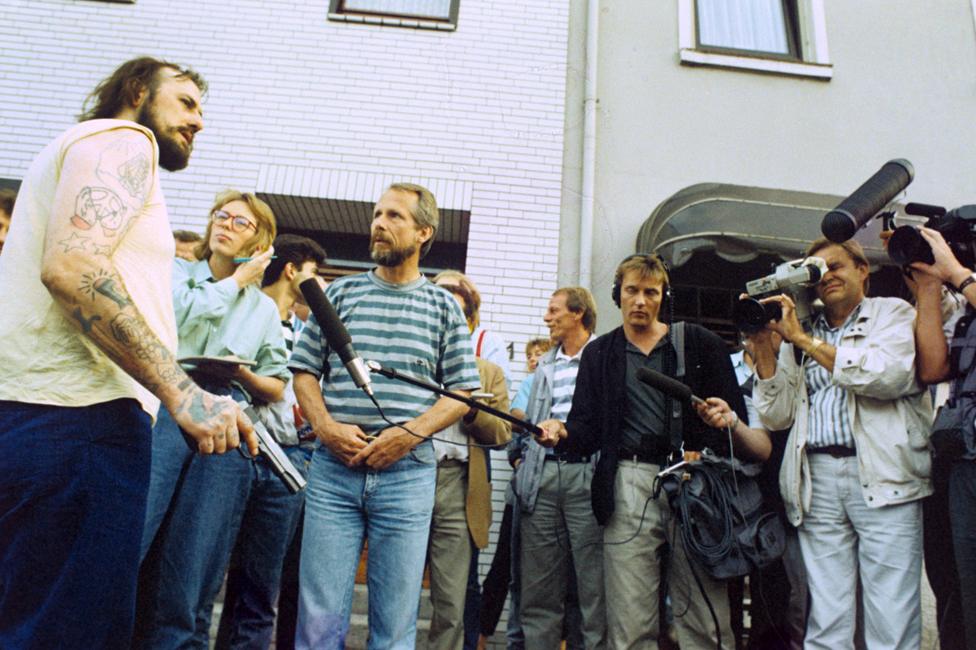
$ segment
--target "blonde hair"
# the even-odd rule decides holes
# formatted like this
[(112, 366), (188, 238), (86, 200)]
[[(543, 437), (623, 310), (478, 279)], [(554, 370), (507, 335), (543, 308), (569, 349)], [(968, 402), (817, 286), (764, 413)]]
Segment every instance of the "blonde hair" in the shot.
[(439, 213), (435, 197), (426, 187), (412, 183), (401, 182), (391, 184), (387, 189), (416, 194), (418, 200), (416, 210), (412, 216), (419, 228), (430, 227), (432, 230), (430, 238), (422, 245), (420, 252), (421, 259), (428, 253), (434, 241), (439, 224)]
[(543, 353), (547, 352), (552, 348), (553, 344), (552, 340), (547, 337), (536, 337), (528, 340), (525, 346), (525, 353), (527, 357), (531, 354), (534, 349), (540, 348)]
[(469, 295), (468, 300), (473, 311), (473, 316), (468, 320), (473, 328), (477, 328), (480, 324), (480, 318), (481, 296), (473, 282), (463, 273), (450, 268), (439, 273), (434, 277), (433, 282), (439, 285), (442, 280), (453, 280), (456, 285), (462, 287)]
[[(246, 203), (257, 221), (255, 234), (247, 248), (241, 251), (241, 257), (247, 257), (253, 255), (256, 250), (265, 250), (270, 247), (277, 234), (275, 216), (269, 205), (254, 194), (231, 189), (227, 189), (217, 194), (209, 214), (213, 213), (233, 201), (241, 201)], [(208, 260), (212, 254), (209, 244), (213, 225), (212, 217), (208, 222), (202, 242), (193, 250), (199, 260)]]

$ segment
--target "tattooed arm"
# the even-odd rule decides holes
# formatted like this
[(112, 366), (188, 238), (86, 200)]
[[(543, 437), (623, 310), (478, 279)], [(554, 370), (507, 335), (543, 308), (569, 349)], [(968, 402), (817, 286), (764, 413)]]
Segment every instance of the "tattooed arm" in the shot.
[(113, 262), (113, 255), (134, 220), (138, 218), (152, 188), (154, 176), (153, 148), (147, 136), (134, 129), (120, 129), (97, 134), (72, 145), (66, 152), (48, 226), (40, 278), (58, 305), (94, 344), (136, 380), (157, 396), (182, 428), (197, 441), (200, 453), (221, 453), (239, 444), (239, 433), (243, 434), (252, 452), (257, 453), (257, 443), (250, 423), (231, 398), (214, 396), (200, 389), (179, 366), (174, 355), (158, 338), (135, 307)]

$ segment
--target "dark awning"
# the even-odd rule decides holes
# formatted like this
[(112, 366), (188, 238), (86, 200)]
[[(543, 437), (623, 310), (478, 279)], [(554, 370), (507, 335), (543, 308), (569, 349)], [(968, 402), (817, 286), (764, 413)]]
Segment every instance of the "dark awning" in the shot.
[[(730, 262), (747, 262), (762, 254), (771, 254), (786, 260), (800, 258), (810, 241), (822, 236), (820, 225), (824, 215), (839, 204), (844, 197), (824, 194), (712, 183), (704, 183), (684, 188), (660, 204), (640, 228), (637, 240), (637, 251), (657, 251), (675, 267), (686, 263), (695, 251), (712, 251)], [(864, 248), (873, 266), (891, 264), (880, 242), (881, 220), (874, 219), (854, 237)], [(899, 220), (904, 223), (904, 216), (899, 213)]]

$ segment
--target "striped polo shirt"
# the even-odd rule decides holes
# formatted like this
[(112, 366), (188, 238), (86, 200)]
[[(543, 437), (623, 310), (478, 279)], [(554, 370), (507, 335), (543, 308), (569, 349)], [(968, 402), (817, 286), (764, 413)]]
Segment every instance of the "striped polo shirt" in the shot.
[(561, 345), (557, 350), (554, 361), (552, 403), (549, 417), (565, 422), (570, 412), (582, 353), (588, 343), (593, 339), (591, 335), (576, 354), (572, 356), (566, 354)]
[[(808, 357), (805, 361), (804, 370), (810, 403), (809, 408), (807, 446), (813, 448), (838, 445), (854, 449), (855, 445), (851, 423), (848, 416), (849, 391), (832, 382), (831, 374), (821, 365)], [(822, 339), (827, 343), (837, 347), (845, 333), (857, 322), (861, 309), (859, 304), (842, 325), (836, 328), (831, 328), (824, 315), (820, 315), (813, 324), (812, 335)]]
[[(350, 334), (354, 348), (364, 360), (375, 360), (385, 367), (452, 390), (478, 390), (480, 383), (467, 325), (458, 303), (451, 294), (436, 286), (423, 277), (403, 285), (385, 282), (372, 271), (344, 277), (330, 284), (325, 293)], [(367, 433), (374, 433), (388, 426), (366, 394), (356, 386), (336, 352), (329, 348), (313, 315), (298, 337), (289, 364), (290, 369), (310, 373), (321, 379), (323, 395), (330, 414), (339, 422), (357, 425)], [(376, 398), (388, 417), (398, 423), (408, 421), (429, 409), (438, 399), (436, 393), (374, 373), (371, 378)]]

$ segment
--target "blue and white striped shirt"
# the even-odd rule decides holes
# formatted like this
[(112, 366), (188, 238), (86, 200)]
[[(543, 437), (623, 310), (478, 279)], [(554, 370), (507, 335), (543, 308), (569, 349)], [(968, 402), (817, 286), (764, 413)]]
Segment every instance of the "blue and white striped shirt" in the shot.
[[(837, 445), (854, 449), (855, 445), (851, 423), (848, 416), (849, 391), (832, 382), (831, 374), (823, 366), (808, 357), (805, 362), (805, 376), (810, 402), (808, 416), (808, 427), (807, 446), (813, 448)], [(856, 323), (862, 307), (858, 305), (841, 326), (832, 329), (822, 313), (813, 324), (812, 334), (817, 337), (834, 346), (838, 346), (843, 336)]]
[[(451, 294), (432, 284), (424, 277), (403, 285), (388, 283), (371, 271), (336, 279), (325, 292), (349, 332), (356, 351), (366, 360), (376, 360), (384, 366), (425, 381), (456, 390), (478, 390), (480, 383), (468, 329), (459, 305)], [(328, 347), (313, 315), (299, 336), (288, 365), (292, 370), (312, 373), (322, 380), (323, 395), (330, 414), (339, 422), (357, 425), (369, 434), (388, 427), (364, 392), (356, 386), (336, 352)], [(405, 422), (428, 410), (439, 399), (436, 394), (397, 380), (374, 374), (372, 384), (377, 400), (393, 422)]]
[(571, 357), (564, 352), (561, 344), (557, 351), (554, 360), (552, 401), (550, 413), (550, 417), (565, 422), (571, 409), (581, 356), (584, 348), (593, 339), (592, 334), (577, 353)]

